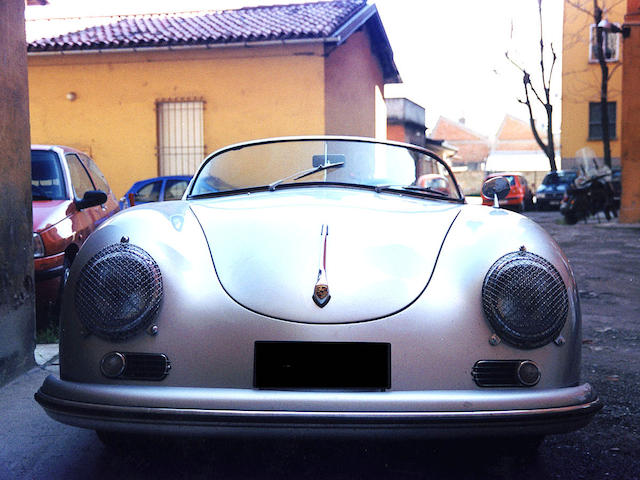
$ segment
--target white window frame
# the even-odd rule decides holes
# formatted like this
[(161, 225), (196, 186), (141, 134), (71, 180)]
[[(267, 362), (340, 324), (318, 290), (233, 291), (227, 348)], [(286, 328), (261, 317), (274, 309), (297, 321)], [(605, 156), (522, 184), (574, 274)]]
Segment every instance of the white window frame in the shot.
[(175, 98), (156, 100), (157, 144), (158, 171), (160, 176), (173, 175), (193, 175), (204, 157), (206, 149), (204, 142), (204, 117), (205, 101), (201, 98)]
[[(605, 62), (618, 62), (620, 55), (620, 33), (603, 32), (605, 33), (603, 48), (606, 50), (607, 42), (615, 54), (610, 58), (605, 58)], [(589, 63), (598, 63), (599, 61), (595, 50), (597, 46), (596, 27), (595, 23), (590, 25), (589, 54)], [(613, 24), (620, 27), (618, 23)], [(605, 52), (604, 51), (606, 57), (606, 51)]]

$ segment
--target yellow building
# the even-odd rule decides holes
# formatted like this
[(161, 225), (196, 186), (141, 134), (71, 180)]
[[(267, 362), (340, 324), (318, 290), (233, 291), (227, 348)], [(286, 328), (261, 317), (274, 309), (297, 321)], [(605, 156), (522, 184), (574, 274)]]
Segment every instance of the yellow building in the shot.
[[(602, 131), (600, 105), (601, 71), (594, 45), (596, 40), (593, 16), (593, 0), (574, 0), (564, 3), (562, 74), (562, 117), (561, 150), (563, 168), (571, 168), (576, 166), (575, 157), (578, 150), (584, 147), (591, 147), (599, 158), (603, 158)], [(608, 105), (612, 166), (620, 166), (620, 161), (622, 51), (622, 39), (620, 34), (608, 34), (603, 48), (609, 71), (608, 96)], [(627, 3), (613, 0), (599, 0), (598, 4), (604, 9), (603, 18), (621, 26)]]
[(386, 113), (382, 92), (384, 83), (400, 82), (390, 46), (375, 6), (356, 0), (252, 8), (204, 13), (120, 17), (111, 23), (28, 43), (28, 62), (32, 143), (68, 145), (89, 152), (105, 173), (116, 195), (122, 195), (134, 181), (159, 175), (192, 174), (206, 154), (227, 144), (264, 137), (311, 134), (344, 134), (386, 138)]

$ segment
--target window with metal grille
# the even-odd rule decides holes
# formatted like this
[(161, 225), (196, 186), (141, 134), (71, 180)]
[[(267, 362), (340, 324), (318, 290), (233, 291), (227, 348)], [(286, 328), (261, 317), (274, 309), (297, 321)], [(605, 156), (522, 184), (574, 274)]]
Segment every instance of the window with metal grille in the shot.
[(158, 166), (160, 175), (192, 175), (204, 157), (205, 150), (203, 128), (203, 121), (204, 101), (200, 99), (171, 99), (156, 101), (157, 122), (158, 154)]

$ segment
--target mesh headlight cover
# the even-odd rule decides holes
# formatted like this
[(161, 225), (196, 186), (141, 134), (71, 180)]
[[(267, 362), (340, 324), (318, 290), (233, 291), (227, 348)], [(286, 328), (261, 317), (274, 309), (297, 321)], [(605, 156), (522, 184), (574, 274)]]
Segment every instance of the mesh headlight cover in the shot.
[(507, 254), (496, 261), (489, 270), (484, 281), (482, 293), (483, 309), (488, 320), (497, 333), (504, 341), (521, 348), (534, 348), (542, 346), (556, 338), (566, 322), (568, 307), (568, 296), (566, 287), (559, 273), (551, 263), (539, 256), (525, 251)]
[(149, 326), (156, 316), (158, 312), (163, 293), (162, 279), (159, 267), (150, 255), (140, 247), (126, 243), (120, 243), (106, 247), (93, 256), (83, 267), (76, 285), (75, 298), (76, 312), (88, 332), (105, 339), (115, 341), (127, 339)]

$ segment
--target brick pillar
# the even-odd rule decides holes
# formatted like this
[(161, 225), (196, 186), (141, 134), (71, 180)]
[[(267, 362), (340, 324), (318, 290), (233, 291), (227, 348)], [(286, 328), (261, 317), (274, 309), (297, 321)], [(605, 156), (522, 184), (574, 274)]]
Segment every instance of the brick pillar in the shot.
[(627, 13), (624, 19), (623, 54), (622, 91), (622, 114), (621, 121), (622, 125), (621, 140), (622, 190), (620, 217), (620, 223), (635, 223), (640, 222), (640, 0), (627, 0)]

